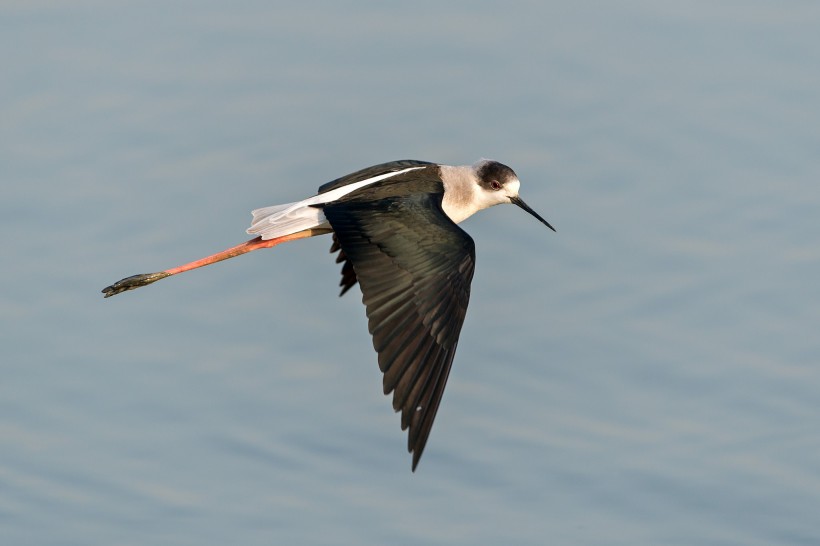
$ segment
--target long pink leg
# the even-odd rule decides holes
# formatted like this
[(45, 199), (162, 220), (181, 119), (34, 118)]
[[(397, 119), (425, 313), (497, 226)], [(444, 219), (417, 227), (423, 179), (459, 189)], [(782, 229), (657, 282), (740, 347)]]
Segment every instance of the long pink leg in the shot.
[(130, 290), (145, 286), (164, 278), (231, 258), (262, 248), (269, 248), (277, 245), (286, 242), (328, 233), (330, 229), (308, 229), (296, 233), (272, 239), (263, 240), (259, 236), (236, 246), (204, 258), (173, 268), (158, 272), (134, 275), (123, 279), (103, 289), (102, 292), (105, 298)]

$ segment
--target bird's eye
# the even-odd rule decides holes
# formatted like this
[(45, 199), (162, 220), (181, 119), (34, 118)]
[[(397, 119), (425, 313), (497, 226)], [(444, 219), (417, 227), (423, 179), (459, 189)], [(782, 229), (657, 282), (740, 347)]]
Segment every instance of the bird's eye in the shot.
[(491, 181), (490, 185), (493, 190), (500, 190), (502, 186), (501, 183), (496, 180), (492, 180), (494, 181)]

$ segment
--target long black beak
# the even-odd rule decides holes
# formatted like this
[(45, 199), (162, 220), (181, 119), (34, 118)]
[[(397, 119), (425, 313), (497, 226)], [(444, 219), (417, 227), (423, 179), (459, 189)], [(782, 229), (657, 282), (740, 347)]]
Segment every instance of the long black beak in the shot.
[(531, 208), (519, 197), (510, 197), (510, 201), (514, 204), (521, 208), (533, 216), (552, 230), (557, 231), (549, 223)]

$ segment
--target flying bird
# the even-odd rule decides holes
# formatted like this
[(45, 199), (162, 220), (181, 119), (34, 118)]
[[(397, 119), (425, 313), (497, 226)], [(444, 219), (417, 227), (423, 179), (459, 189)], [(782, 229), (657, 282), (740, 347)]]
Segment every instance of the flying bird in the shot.
[(450, 166), (415, 160), (399, 160), (369, 167), (321, 185), (317, 194), (301, 201), (256, 209), (248, 232), (256, 238), (213, 255), (172, 269), (127, 277), (101, 290), (106, 298), (147, 285), (164, 278), (253, 251), (304, 238), (332, 233), (331, 253), (338, 252), (336, 263), (342, 263), (341, 296), (359, 282), (383, 381), (384, 394), (393, 393), (393, 409), (401, 414), (401, 428), (408, 431), (408, 450), (412, 455), (412, 471), (416, 469), (427, 442), (451, 367), (468, 304), (475, 261), (474, 240), (457, 224), (479, 211), (498, 204), (514, 203), (554, 231), (553, 227), (519, 197), (520, 182), (513, 169), (496, 161), (482, 160), (470, 166)]

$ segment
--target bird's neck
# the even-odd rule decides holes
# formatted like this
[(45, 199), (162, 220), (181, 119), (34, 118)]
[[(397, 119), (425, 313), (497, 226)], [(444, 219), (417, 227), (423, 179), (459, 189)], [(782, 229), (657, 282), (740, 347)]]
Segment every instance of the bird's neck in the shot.
[(446, 215), (455, 223), (460, 223), (483, 208), (476, 200), (476, 177), (474, 169), (470, 166), (441, 166), (441, 176), (444, 187), (444, 195), (442, 203), (442, 207)]

